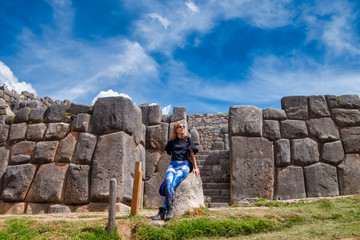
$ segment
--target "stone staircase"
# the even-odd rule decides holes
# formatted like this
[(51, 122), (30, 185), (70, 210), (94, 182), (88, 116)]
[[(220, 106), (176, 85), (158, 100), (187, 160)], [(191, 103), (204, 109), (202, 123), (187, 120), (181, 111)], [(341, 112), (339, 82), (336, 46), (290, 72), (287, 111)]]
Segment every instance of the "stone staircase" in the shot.
[(205, 200), (205, 204), (209, 207), (224, 207), (229, 206), (230, 198), (230, 168), (229, 151), (221, 150), (209, 150), (207, 151), (199, 151), (196, 155), (197, 163), (199, 168), (202, 181)]

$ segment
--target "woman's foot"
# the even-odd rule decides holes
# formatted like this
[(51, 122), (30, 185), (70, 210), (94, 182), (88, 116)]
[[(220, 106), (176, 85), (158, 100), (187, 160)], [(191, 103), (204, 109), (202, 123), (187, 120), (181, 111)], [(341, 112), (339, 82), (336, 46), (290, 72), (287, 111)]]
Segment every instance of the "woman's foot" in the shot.
[(167, 212), (166, 210), (165, 220), (169, 220), (173, 218), (174, 216), (174, 212), (172, 206), (170, 205), (171, 206), (167, 206), (166, 208)]
[(152, 220), (163, 220), (165, 216), (166, 210), (164, 207), (160, 207), (159, 210), (158, 214), (156, 216), (152, 217)]

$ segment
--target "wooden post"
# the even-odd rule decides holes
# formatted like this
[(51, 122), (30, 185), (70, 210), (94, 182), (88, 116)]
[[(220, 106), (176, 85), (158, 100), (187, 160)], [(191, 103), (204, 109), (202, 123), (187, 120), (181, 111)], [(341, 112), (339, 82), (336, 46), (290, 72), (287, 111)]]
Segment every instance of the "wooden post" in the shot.
[(108, 224), (107, 229), (109, 234), (111, 234), (114, 232), (115, 228), (116, 209), (116, 196), (117, 180), (114, 178), (113, 177), (110, 181), (110, 186), (109, 205), (109, 209), (108, 220)]
[(142, 173), (144, 172), (140, 171), (141, 167), (141, 162), (136, 162), (135, 169), (134, 180), (132, 197), (131, 208), (131, 216), (138, 215), (139, 211), (139, 209), (141, 194), (142, 175)]

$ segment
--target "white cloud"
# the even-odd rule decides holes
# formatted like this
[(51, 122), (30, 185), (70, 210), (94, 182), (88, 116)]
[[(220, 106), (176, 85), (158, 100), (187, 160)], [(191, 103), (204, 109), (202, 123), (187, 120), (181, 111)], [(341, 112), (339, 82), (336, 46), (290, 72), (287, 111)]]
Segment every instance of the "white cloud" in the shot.
[(156, 13), (151, 13), (153, 14), (149, 14), (150, 17), (154, 19), (156, 19), (163, 25), (164, 29), (167, 29), (171, 22), (167, 19)]
[(169, 105), (163, 108), (162, 109), (162, 113), (163, 115), (168, 114), (169, 114), (169, 113), (171, 109), (171, 106), (173, 105)]
[(4, 85), (7, 86), (10, 90), (14, 90), (19, 93), (23, 92), (21, 91), (27, 91), (36, 94), (36, 90), (32, 87), (30, 83), (23, 82), (19, 82), (18, 79), (13, 73), (9, 67), (2, 62), (0, 60), (0, 85)]
[(150, 104), (148, 105), (150, 106), (159, 105), (156, 103), (152, 103)]
[(192, 11), (198, 13), (199, 12), (199, 8), (195, 5), (195, 3), (191, 1), (189, 1), (185, 3), (188, 8)]
[(118, 92), (114, 91), (111, 89), (110, 89), (106, 91), (102, 91), (92, 100), (92, 104), (94, 105), (98, 98), (102, 98), (111, 97), (121, 96), (129, 99), (132, 100), (128, 95), (124, 93), (120, 93), (120, 95)]

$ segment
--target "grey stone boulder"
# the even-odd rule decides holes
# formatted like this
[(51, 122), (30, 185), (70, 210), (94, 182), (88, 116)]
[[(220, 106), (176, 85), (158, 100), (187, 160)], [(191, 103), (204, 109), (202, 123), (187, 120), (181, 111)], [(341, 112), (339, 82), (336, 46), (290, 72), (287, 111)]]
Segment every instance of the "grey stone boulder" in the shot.
[(308, 119), (308, 114), (307, 97), (305, 96), (286, 96), (288, 97), (283, 97), (281, 100), (282, 109), (285, 110), (288, 119), (297, 119), (304, 120)]
[(68, 168), (68, 164), (59, 164), (52, 163), (40, 165), (26, 198), (27, 201), (40, 203), (44, 202), (53, 203), (57, 203), (63, 201), (63, 189), (66, 173)]
[(347, 128), (343, 128), (340, 133), (341, 135), (342, 140), (345, 152), (348, 153), (356, 153), (360, 152), (360, 127), (351, 127)]
[(318, 143), (313, 140), (309, 138), (306, 138), (302, 139), (295, 139), (291, 140), (291, 157), (292, 161), (295, 165), (304, 166), (319, 162), (319, 158)]
[(202, 182), (200, 177), (196, 178), (195, 173), (189, 173), (189, 175), (179, 184), (175, 190), (173, 203), (173, 207), (175, 214), (175, 216), (179, 216), (183, 215), (186, 211), (190, 211), (196, 208), (203, 207), (205, 206), (203, 193)]
[(309, 135), (315, 138), (320, 142), (331, 141), (337, 140), (341, 137), (339, 137), (339, 133), (334, 123), (331, 118), (327, 117), (328, 118), (321, 118), (311, 119), (307, 121), (308, 131), (309, 131)]
[(6, 119), (9, 117), (6, 115), (0, 115), (0, 126), (2, 124), (6, 124)]
[(274, 142), (274, 147), (275, 165), (278, 167), (284, 167), (290, 165), (291, 161), (290, 148), (290, 141), (287, 139), (280, 139)]
[(281, 137), (284, 138), (292, 139), (295, 138), (303, 138), (308, 136), (308, 132), (306, 124), (306, 122), (301, 120), (285, 120), (280, 122), (281, 130)]
[(40, 108), (36, 108), (32, 110), (29, 116), (29, 121), (31, 122), (38, 123), (44, 121), (45, 112), (47, 111), (48, 107), (42, 107)]
[(272, 199), (273, 197), (274, 173), (273, 146), (271, 142), (263, 138), (248, 138), (231, 136), (231, 163), (232, 167), (231, 171), (232, 183), (231, 187), (232, 197), (230, 200), (231, 204), (236, 204), (240, 202), (244, 199), (257, 197), (260, 198)]
[(92, 156), (96, 146), (97, 138), (96, 136), (89, 133), (81, 133), (78, 141), (76, 147), (74, 159), (74, 163), (79, 164), (85, 164), (89, 165), (91, 164)]
[(339, 102), (337, 96), (333, 95), (325, 95), (326, 100), (328, 105), (330, 109), (333, 108), (338, 108), (339, 106)]
[(164, 200), (165, 198), (162, 196), (160, 196), (158, 191), (160, 186), (164, 180), (164, 177), (160, 177), (160, 173), (158, 172), (157, 172), (148, 180), (144, 183), (145, 190), (144, 197), (145, 198), (144, 205), (147, 208), (158, 208), (162, 206), (163, 206)]
[(214, 144), (213, 144), (211, 149), (214, 150), (223, 150), (225, 149), (225, 145), (223, 141), (215, 141)]
[(148, 125), (152, 126), (153, 125), (159, 125), (161, 123), (162, 117), (162, 111), (159, 105), (150, 105), (148, 108)]
[(75, 149), (77, 141), (78, 135), (76, 132), (71, 132), (62, 140), (60, 141), (59, 148), (58, 152), (55, 159), (55, 162), (68, 163), (73, 162), (73, 156)]
[(37, 100), (30, 100), (29, 102), (28, 100), (27, 107), (31, 109), (39, 108), (43, 107), (43, 103), (41, 101)]
[(109, 180), (113, 178), (117, 179), (118, 187), (117, 197), (121, 200), (125, 196), (132, 196), (133, 176), (135, 165), (135, 160), (138, 159), (136, 150), (133, 138), (124, 132), (118, 132), (100, 136), (98, 139), (97, 147), (96, 147), (93, 158), (92, 170), (91, 191), (91, 201), (100, 202), (108, 202), (109, 194)]
[(58, 214), (67, 213), (71, 213), (71, 211), (70, 207), (65, 205), (59, 204), (53, 204), (49, 206), (48, 214), (49, 213), (50, 214)]
[(340, 190), (340, 195), (348, 195), (359, 194), (360, 192), (360, 183), (359, 185), (360, 177), (360, 158), (359, 154), (347, 154), (345, 159), (338, 167), (339, 191)]
[(50, 204), (44, 203), (46, 204), (34, 203), (28, 203), (26, 209), (26, 214), (44, 214), (48, 213), (48, 209)]
[(77, 205), (81, 204), (85, 204), (89, 203), (89, 196), (90, 190), (89, 185), (90, 171), (90, 166), (86, 165), (78, 165), (70, 164), (68, 172), (68, 175), (66, 179), (65, 189), (65, 193), (64, 202), (67, 204)]
[(164, 156), (164, 151), (155, 150), (151, 150), (147, 149), (145, 159), (146, 157), (146, 169), (145, 180), (149, 180), (155, 173), (157, 169), (158, 165), (159, 162), (162, 156)]
[(262, 136), (262, 110), (256, 107), (252, 106), (231, 106), (229, 113), (229, 134), (239, 136), (247, 136), (258, 137)]
[[(141, 109), (135, 106), (130, 99), (123, 97), (108, 97), (106, 98), (99, 98), (96, 102), (93, 109), (92, 118), (90, 125), (91, 132), (98, 134), (106, 134), (121, 131), (123, 131), (130, 135), (135, 135), (136, 128), (141, 128), (142, 117), (141, 113)], [(141, 129), (138, 130), (141, 131)]]
[(280, 125), (278, 121), (274, 120), (264, 120), (263, 123), (263, 137), (267, 138), (268, 139), (273, 141), (281, 138), (280, 129)]
[(149, 107), (148, 103), (142, 103), (144, 104), (140, 104), (139, 107), (141, 109), (142, 115), (142, 122), (144, 125), (148, 125), (148, 121), (149, 117), (148, 119), (149, 114), (148, 111)]
[(27, 124), (25, 123), (19, 123), (17, 124), (12, 124), (10, 128), (9, 139), (7, 139), (11, 142), (18, 142), (24, 140), (25, 138), (26, 133), (27, 129)]
[(171, 122), (175, 122), (183, 120), (186, 120), (187, 119), (187, 115), (186, 108), (184, 107), (174, 107), (173, 110), (173, 114), (171, 116)]
[(164, 150), (166, 146), (168, 139), (169, 124), (167, 123), (162, 123), (159, 125), (151, 126), (147, 126), (146, 129), (146, 147), (150, 149), (159, 150)]
[(0, 124), (0, 146), (5, 143), (6, 143), (8, 137), (9, 131), (9, 126), (4, 124)]
[(27, 193), (36, 171), (36, 166), (31, 164), (22, 164), (24, 165), (8, 166), (3, 179), (3, 183), (2, 200), (9, 201), (24, 201), (25, 197)]
[(342, 127), (359, 126), (360, 124), (360, 111), (357, 109), (341, 109), (335, 108), (331, 110), (333, 120), (334, 120), (337, 125)]
[(23, 108), (22, 108), (18, 110), (14, 119), (14, 123), (20, 123), (27, 122), (29, 119), (29, 115), (31, 111), (31, 109), (27, 107)]
[(86, 113), (91, 113), (93, 107), (90, 105), (83, 104), (71, 103), (70, 109), (69, 112), (71, 115), (74, 115)]
[(287, 118), (286, 115), (285, 111), (283, 110), (271, 108), (267, 108), (263, 109), (263, 118), (266, 120), (285, 120)]
[(0, 147), (0, 194), (2, 191), (2, 185), (3, 177), (2, 177), (6, 170), (9, 163), (10, 150), (5, 147)]
[(48, 126), (47, 130), (45, 134), (45, 140), (62, 140), (70, 131), (70, 124), (66, 123), (49, 123)]
[(47, 123), (63, 122), (65, 121), (65, 117), (68, 110), (68, 106), (64, 104), (54, 104), (47, 108), (47, 109), (44, 116), (44, 121)]
[(200, 136), (198, 132), (195, 127), (193, 127), (190, 132), (191, 138), (192, 139), (194, 144), (196, 145), (200, 145)]
[(75, 116), (73, 122), (73, 131), (83, 132), (87, 132), (89, 128), (90, 123), (91, 115), (87, 114), (84, 114), (82, 113)]
[(276, 177), (274, 199), (276, 200), (297, 199), (302, 198), (306, 198), (306, 194), (304, 176), (302, 167), (289, 166), (284, 168), (276, 168)]
[(338, 185), (337, 172), (336, 167), (323, 163), (319, 162), (319, 163), (304, 167), (304, 171), (305, 181), (307, 193), (307, 197), (322, 197), (339, 196), (339, 191)]
[(343, 147), (341, 141), (337, 141), (333, 142), (325, 143), (324, 144), (321, 150), (321, 161), (332, 165), (337, 165), (341, 163), (344, 159), (345, 155)]
[(42, 123), (38, 123), (36, 124), (30, 124), (28, 125), (28, 129), (26, 133), (26, 139), (32, 141), (39, 141), (43, 140), (44, 135), (47, 128), (46, 124)]
[(36, 144), (34, 152), (34, 157), (32, 161), (32, 163), (39, 164), (50, 163), (54, 161), (55, 155), (57, 151), (57, 146), (58, 148), (59, 142), (57, 141), (41, 141)]
[(36, 142), (28, 141), (22, 141), (12, 146), (11, 155), (11, 165), (28, 163), (30, 162), (31, 158), (34, 153), (34, 149), (36, 144)]
[(329, 117), (330, 115), (330, 111), (329, 111), (325, 96), (319, 95), (313, 95), (315, 96), (310, 96), (308, 97), (309, 109), (309, 116), (310, 118)]
[(360, 107), (360, 100), (358, 95), (342, 95), (338, 97), (339, 107), (349, 109), (359, 109)]

